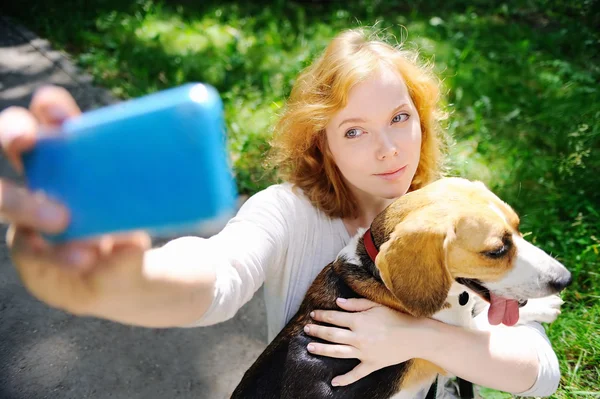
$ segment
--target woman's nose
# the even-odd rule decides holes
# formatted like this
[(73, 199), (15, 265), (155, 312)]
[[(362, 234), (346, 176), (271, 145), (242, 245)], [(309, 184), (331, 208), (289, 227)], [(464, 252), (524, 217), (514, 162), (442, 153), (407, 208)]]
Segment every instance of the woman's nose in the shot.
[(390, 137), (386, 132), (383, 132), (378, 135), (380, 136), (379, 141), (379, 147), (377, 153), (377, 159), (382, 160), (391, 157), (398, 156), (398, 151), (397, 147), (393, 141)]

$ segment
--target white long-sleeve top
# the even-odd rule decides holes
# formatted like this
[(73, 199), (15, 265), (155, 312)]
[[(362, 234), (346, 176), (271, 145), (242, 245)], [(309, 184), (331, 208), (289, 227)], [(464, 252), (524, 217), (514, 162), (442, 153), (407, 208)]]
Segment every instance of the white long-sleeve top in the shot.
[[(177, 266), (211, 268), (216, 272), (216, 282), (212, 304), (203, 316), (193, 326), (207, 326), (230, 319), (253, 295), (263, 283), (267, 314), (268, 340), (272, 341), (297, 311), (309, 287), (319, 272), (332, 261), (351, 239), (342, 219), (329, 217), (311, 204), (298, 188), (292, 190), (291, 184), (285, 183), (272, 186), (252, 196), (229, 222), (221, 232), (207, 239), (196, 237), (184, 237), (176, 239), (157, 249), (157, 255)], [(537, 380), (530, 390), (518, 394), (522, 396), (548, 396), (556, 390), (560, 379), (560, 373), (557, 358), (541, 325), (536, 322), (514, 328), (523, 329), (523, 339), (528, 339), (537, 350), (540, 368)], [(439, 382), (438, 398), (452, 397), (446, 388), (451, 384), (443, 380)], [(475, 323), (482, 328), (489, 328), (486, 315), (488, 311), (482, 311)]]

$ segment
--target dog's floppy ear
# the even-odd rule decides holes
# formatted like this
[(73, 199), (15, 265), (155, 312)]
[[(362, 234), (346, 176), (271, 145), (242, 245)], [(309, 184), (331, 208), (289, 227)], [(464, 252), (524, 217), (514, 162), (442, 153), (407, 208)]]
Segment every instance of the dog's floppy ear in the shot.
[(443, 308), (452, 283), (452, 277), (446, 266), (446, 248), (449, 242), (454, 236), (454, 229), (440, 229), (441, 221), (429, 223), (411, 218), (398, 224), (390, 235), (388, 241), (381, 245), (380, 252), (376, 259), (377, 266), (383, 281), (387, 287), (398, 300), (406, 312), (416, 317), (427, 317), (432, 315)]

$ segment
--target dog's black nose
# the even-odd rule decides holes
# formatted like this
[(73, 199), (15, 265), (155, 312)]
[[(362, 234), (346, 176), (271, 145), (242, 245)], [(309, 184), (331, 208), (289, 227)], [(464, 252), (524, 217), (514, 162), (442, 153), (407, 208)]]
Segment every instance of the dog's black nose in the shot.
[(572, 276), (570, 272), (556, 279), (551, 280), (549, 283), (550, 287), (557, 292), (559, 292), (571, 284), (572, 280)]

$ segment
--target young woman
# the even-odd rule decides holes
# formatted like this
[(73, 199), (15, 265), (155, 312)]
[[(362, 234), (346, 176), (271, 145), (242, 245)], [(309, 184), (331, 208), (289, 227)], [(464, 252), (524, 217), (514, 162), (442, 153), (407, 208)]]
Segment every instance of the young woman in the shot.
[[(143, 231), (51, 247), (38, 233), (61, 231), (68, 222), (68, 209), (2, 179), (0, 194), (0, 214), (11, 223), (7, 239), (16, 268), (29, 292), (49, 305), (75, 314), (99, 317), (122, 323), (152, 327), (201, 326), (228, 320), (264, 283), (269, 339), (273, 339), (297, 310), (305, 292), (318, 272), (333, 259), (360, 227), (368, 227), (375, 216), (393, 200), (438, 178), (440, 165), (439, 90), (437, 78), (419, 64), (414, 54), (380, 41), (357, 29), (339, 34), (316, 61), (299, 76), (275, 130), (272, 162), (278, 166), (284, 181), (252, 196), (221, 232), (211, 238), (185, 237), (174, 240), (159, 248), (150, 248), (148, 236)], [(326, 338), (330, 345), (312, 344), (306, 349), (324, 356), (360, 358), (361, 362), (356, 369), (331, 381), (335, 385), (347, 385), (378, 369), (416, 357), (426, 359), (473, 383), (526, 396), (547, 396), (556, 390), (560, 376), (557, 359), (540, 324), (508, 328), (490, 325), (485, 318), (478, 320), (481, 331), (470, 331), (426, 319), (416, 319), (362, 299), (340, 300), (338, 305), (349, 312), (317, 311), (313, 317), (347, 329), (309, 325), (309, 334)], [(20, 154), (35, 145), (38, 127), (56, 125), (80, 112), (72, 97), (60, 88), (46, 87), (35, 93), (29, 110), (11, 107), (0, 114), (0, 140), (5, 153), (17, 170), (21, 171)], [(438, 397), (453, 394), (448, 390), (438, 389)], [(395, 344), (399, 342), (414, 342), (410, 347)]]

